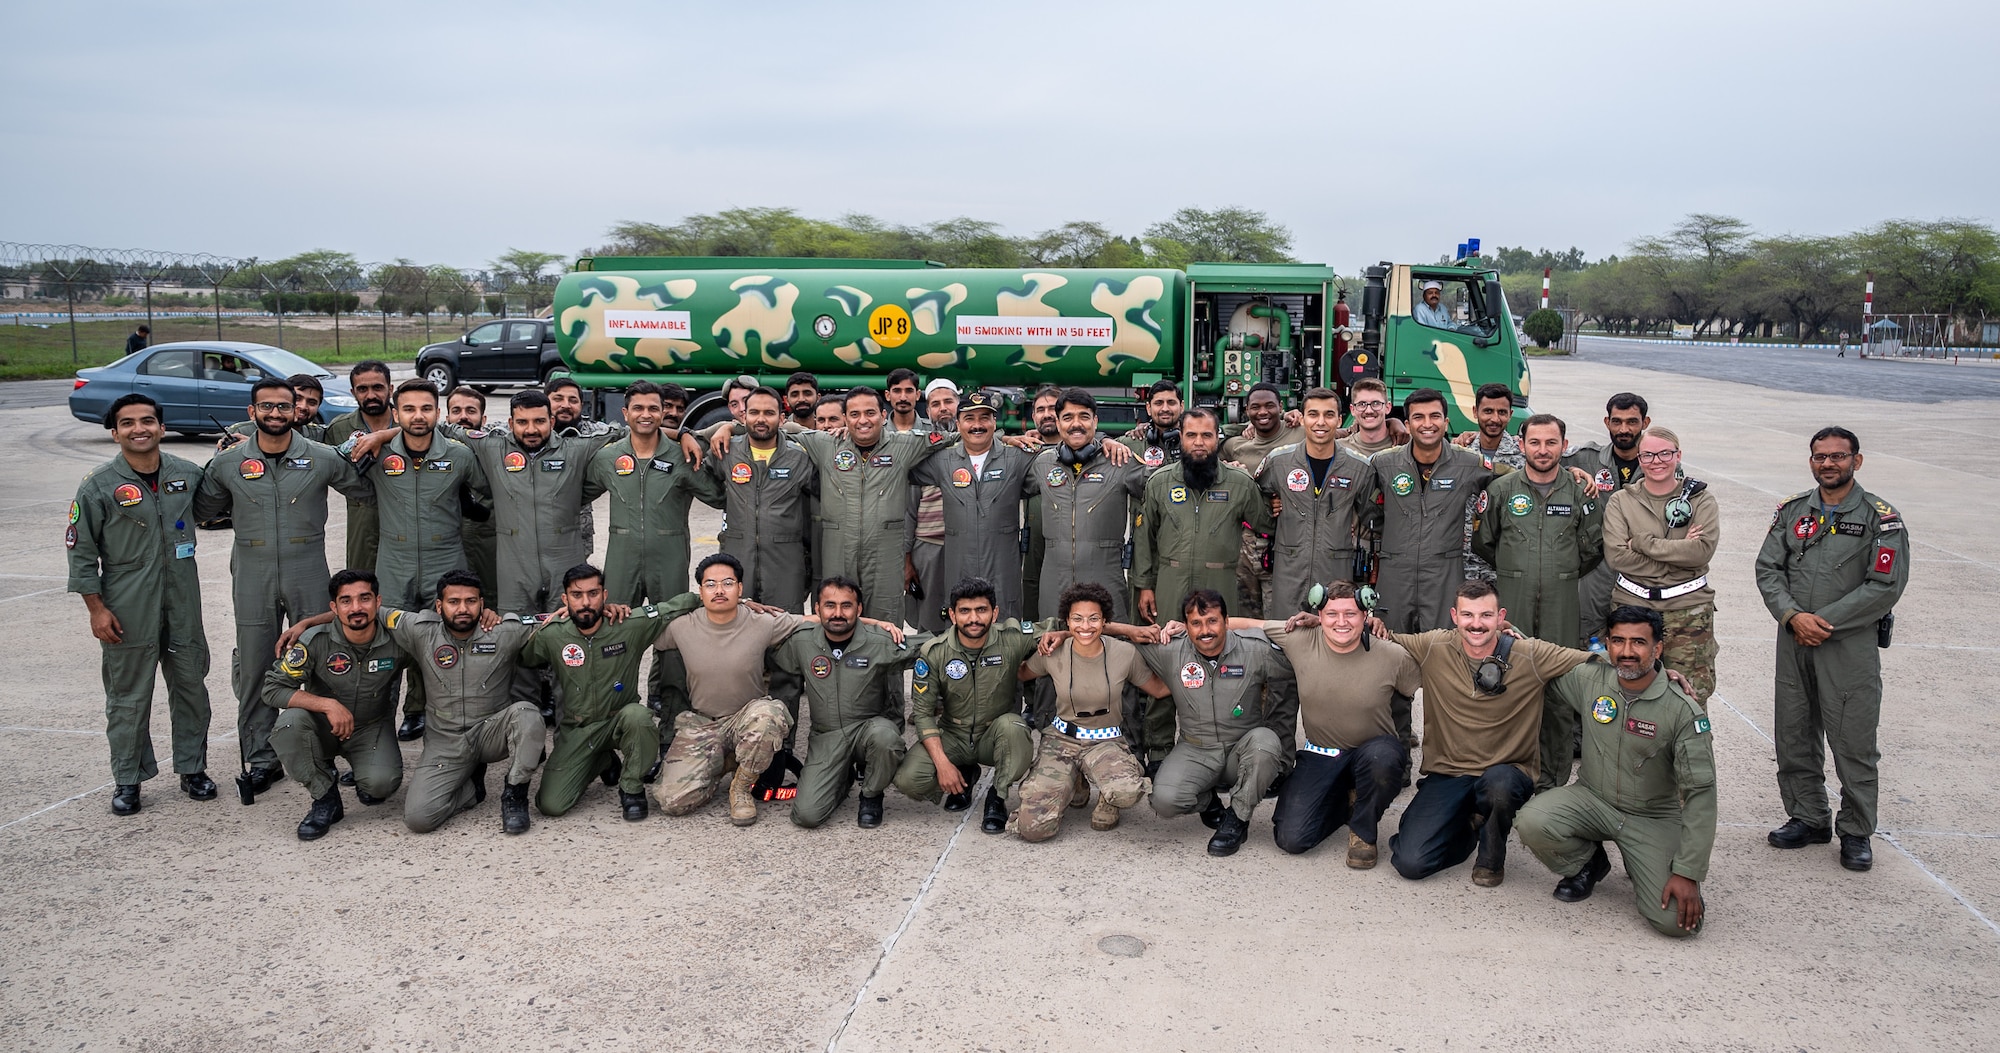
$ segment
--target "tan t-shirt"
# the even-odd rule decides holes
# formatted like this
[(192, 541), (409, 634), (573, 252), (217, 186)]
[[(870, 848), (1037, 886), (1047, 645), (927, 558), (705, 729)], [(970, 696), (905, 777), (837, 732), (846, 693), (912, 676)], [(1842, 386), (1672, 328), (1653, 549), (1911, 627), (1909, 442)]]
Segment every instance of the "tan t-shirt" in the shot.
[(1395, 695), (1414, 696), (1421, 684), (1418, 664), (1406, 649), (1390, 640), (1370, 639), (1368, 648), (1345, 654), (1334, 652), (1317, 625), (1289, 633), (1282, 622), (1272, 621), (1265, 624), (1266, 635), (1283, 650), (1296, 671), (1300, 694), (1300, 713), (1306, 737), (1313, 745), (1350, 750), (1377, 736), (1397, 734), (1390, 706)]
[(1591, 657), (1588, 652), (1533, 639), (1513, 640), (1502, 694), (1495, 696), (1480, 695), (1472, 684), (1474, 663), (1465, 656), (1456, 629), (1441, 629), (1418, 634), (1391, 634), (1394, 641), (1406, 648), (1419, 665), (1424, 695), (1423, 773), (1476, 776), (1499, 764), (1514, 764), (1532, 779), (1538, 775), (1539, 739), (1545, 685)]
[(1094, 729), (1117, 727), (1122, 723), (1122, 692), (1126, 684), (1143, 684), (1153, 679), (1153, 674), (1133, 645), (1125, 641), (1105, 637), (1103, 653), (1093, 659), (1076, 655), (1072, 641), (1065, 641), (1052, 655), (1031, 655), (1023, 665), (1036, 675), (1049, 677), (1055, 690), (1060, 718), (1081, 728)]
[(719, 719), (733, 715), (751, 700), (766, 696), (764, 653), (806, 623), (796, 614), (765, 615), (740, 607), (730, 622), (719, 625), (711, 621), (705, 610), (698, 610), (669, 624), (654, 643), (656, 649), (679, 649), (687, 670), (692, 709), (706, 716)]
[(1338, 439), (1338, 445), (1345, 447), (1364, 459), (1369, 458), (1376, 454), (1395, 447), (1400, 444), (1396, 442), (1392, 431), (1387, 433), (1379, 443), (1369, 443), (1361, 439), (1358, 433)]
[(1221, 449), (1221, 458), (1225, 461), (1233, 461), (1241, 464), (1244, 470), (1254, 475), (1270, 452), (1282, 446), (1305, 442), (1305, 434), (1302, 428), (1282, 426), (1269, 438), (1262, 437), (1252, 428), (1247, 428), (1243, 433), (1225, 440)]

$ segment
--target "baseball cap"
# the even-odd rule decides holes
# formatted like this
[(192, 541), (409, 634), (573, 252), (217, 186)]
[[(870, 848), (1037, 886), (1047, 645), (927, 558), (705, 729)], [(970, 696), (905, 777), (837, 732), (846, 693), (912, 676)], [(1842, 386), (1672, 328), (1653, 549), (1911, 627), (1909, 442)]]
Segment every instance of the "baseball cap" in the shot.
[(997, 415), (1000, 409), (1002, 399), (995, 394), (984, 390), (980, 390), (972, 393), (959, 403), (956, 413), (961, 416), (972, 410), (983, 410)]

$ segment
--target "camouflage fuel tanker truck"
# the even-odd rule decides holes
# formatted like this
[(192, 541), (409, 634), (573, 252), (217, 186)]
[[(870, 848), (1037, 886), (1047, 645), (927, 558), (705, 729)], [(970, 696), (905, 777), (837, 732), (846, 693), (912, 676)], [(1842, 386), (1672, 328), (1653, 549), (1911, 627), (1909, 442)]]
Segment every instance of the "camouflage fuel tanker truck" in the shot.
[[(1395, 399), (1429, 386), (1447, 393), (1455, 428), (1473, 428), (1474, 390), (1483, 383), (1502, 382), (1515, 392), (1516, 418), (1525, 418), (1529, 375), (1496, 274), (1463, 266), (1378, 265), (1365, 270), (1359, 325), (1354, 326), (1332, 268), (1302, 264), (1193, 264), (1185, 272), (1168, 269), (961, 269), (900, 260), (598, 257), (584, 259), (560, 282), (552, 306), (561, 356), (583, 387), (610, 393), (640, 378), (675, 382), (697, 393), (686, 419), (699, 426), (726, 414), (719, 390), (728, 379), (746, 372), (779, 389), (794, 370), (817, 373), (822, 391), (863, 384), (877, 386), (897, 367), (1016, 395), (1044, 383), (1092, 390), (1108, 430), (1122, 430), (1141, 415), (1135, 390), (1170, 377), (1193, 402), (1218, 404), (1235, 420), (1253, 383), (1271, 380), (1295, 396), (1313, 386), (1345, 387), (1363, 376), (1383, 379)], [(1426, 282), (1440, 282), (1451, 325), (1424, 325), (1412, 312)]]

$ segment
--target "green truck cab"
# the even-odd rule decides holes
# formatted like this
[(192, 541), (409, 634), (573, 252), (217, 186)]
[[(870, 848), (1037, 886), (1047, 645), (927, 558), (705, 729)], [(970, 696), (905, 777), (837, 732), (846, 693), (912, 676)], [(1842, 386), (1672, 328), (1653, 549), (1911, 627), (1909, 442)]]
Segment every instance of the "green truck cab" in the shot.
[(719, 391), (730, 378), (747, 373), (778, 389), (795, 370), (815, 373), (824, 392), (857, 385), (878, 386), (897, 367), (1008, 393), (1018, 416), (1028, 395), (1043, 382), (1093, 391), (1108, 431), (1123, 431), (1143, 414), (1135, 392), (1164, 377), (1176, 380), (1192, 401), (1221, 405), (1227, 418), (1239, 421), (1250, 386), (1263, 380), (1279, 384), (1293, 405), (1307, 387), (1346, 385), (1341, 362), (1359, 358), (1352, 376), (1379, 375), (1398, 398), (1419, 387), (1438, 387), (1450, 396), (1454, 428), (1472, 428), (1472, 392), (1479, 384), (1499, 380), (1525, 396), (1526, 366), (1510, 324), (1461, 332), (1409, 326), (1410, 283), (1446, 272), (1466, 290), (1467, 301), (1508, 318), (1495, 275), (1456, 268), (1395, 268), (1378, 292), (1371, 269), (1369, 296), (1385, 306), (1374, 329), (1345, 327), (1348, 312), (1332, 268), (1305, 264), (1195, 264), (1186, 269), (946, 268), (909, 260), (599, 257), (582, 259), (556, 290), (552, 308), (559, 352), (580, 386), (611, 393), (640, 378), (676, 382), (696, 393), (686, 419), (698, 427), (727, 413)]

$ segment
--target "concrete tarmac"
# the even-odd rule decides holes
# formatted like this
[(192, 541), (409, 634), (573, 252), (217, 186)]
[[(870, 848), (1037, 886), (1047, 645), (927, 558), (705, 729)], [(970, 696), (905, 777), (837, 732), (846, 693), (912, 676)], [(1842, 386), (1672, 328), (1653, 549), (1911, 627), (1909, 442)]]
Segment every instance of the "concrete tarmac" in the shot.
[[(11, 453), (0, 468), (0, 604), (14, 628), (0, 652), (0, 807), (0, 1049), (588, 1049), (973, 1050), (1667, 1049), (1988, 1049), (2000, 983), (2000, 852), (1991, 676), (2000, 644), (1976, 628), (2000, 578), (1990, 525), (2000, 520), (1989, 435), (2000, 429), (2000, 401), (1888, 402), (1869, 384), (1839, 398), (1604, 364), (1585, 358), (1534, 360), (1533, 405), (1569, 419), (1574, 440), (1599, 438), (1605, 396), (1634, 389), (1683, 437), (1690, 473), (1709, 481), (1723, 504), (1724, 534), (1716, 565), (1722, 650), (1714, 719), (1723, 820), (1705, 893), (1709, 928), (1688, 941), (1659, 937), (1635, 914), (1621, 869), (1581, 905), (1551, 899), (1555, 879), (1516, 843), (1501, 888), (1473, 887), (1468, 863), (1419, 883), (1344, 867), (1344, 838), (1295, 858), (1272, 845), (1267, 802), (1238, 856), (1211, 860), (1197, 819), (1161, 820), (1142, 805), (1104, 834), (1073, 812), (1054, 841), (1032, 846), (891, 793), (883, 828), (857, 830), (848, 804), (820, 831), (794, 829), (779, 805), (751, 829), (732, 828), (720, 803), (687, 818), (623, 823), (613, 793), (594, 782), (576, 810), (513, 839), (500, 834), (497, 795), (430, 835), (411, 835), (400, 821), (401, 794), (372, 809), (347, 796), (347, 819), (309, 845), (292, 832), (310, 802), (290, 780), (247, 808), (234, 801), (227, 532), (199, 537), (212, 667), (211, 772), (226, 789), (216, 802), (189, 802), (166, 775), (147, 784), (140, 816), (112, 817), (95, 645), (80, 601), (64, 592), (63, 516), (80, 474), (116, 452), (104, 430), (72, 420), (61, 406), (0, 409)], [(1900, 508), (1911, 527), (1913, 578), (1885, 664), (1881, 823), (1872, 873), (1842, 871), (1833, 846), (1781, 853), (1763, 842), (1779, 810), (1770, 735), (1774, 623), (1756, 594), (1750, 566), (1778, 499), (1807, 487), (1806, 436), (1828, 422), (1852, 427), (1864, 441), (1863, 483)], [(712, 548), (716, 518), (696, 519), (697, 552)], [(157, 749), (168, 744), (163, 688), (153, 723)], [(209, 445), (176, 439), (168, 449), (201, 461)], [(328, 546), (337, 563), (343, 531), (336, 511)], [(1383, 824), (1393, 833), (1408, 790)]]

